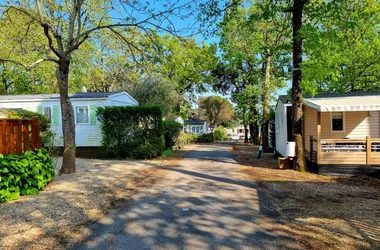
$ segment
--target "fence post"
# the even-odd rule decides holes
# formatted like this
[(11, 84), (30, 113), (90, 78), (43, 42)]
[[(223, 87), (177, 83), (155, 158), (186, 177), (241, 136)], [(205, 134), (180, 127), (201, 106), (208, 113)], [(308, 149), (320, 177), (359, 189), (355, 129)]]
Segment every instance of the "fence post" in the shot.
[(366, 139), (366, 164), (369, 165), (371, 164), (371, 140), (370, 136), (367, 136)]
[(7, 140), (7, 120), (5, 119), (3, 120), (2, 121), (2, 143), (1, 141), (2, 145), (2, 154), (6, 154), (8, 153)]
[(318, 112), (317, 115), (317, 152), (316, 163), (319, 164), (321, 157), (321, 151), (322, 153), (321, 146), (321, 112)]
[(33, 117), (32, 120), (32, 150), (34, 150), (40, 148), (39, 128), (39, 121), (38, 117)]
[(23, 144), (22, 131), (23, 120), (18, 120), (18, 124), (17, 122), (15, 130), (16, 132), (16, 150), (17, 154), (21, 154), (23, 153), (23, 149), (22, 144)]
[(310, 152), (309, 150), (310, 154), (310, 161), (314, 162), (313, 161), (313, 137), (311, 134), (310, 139)]

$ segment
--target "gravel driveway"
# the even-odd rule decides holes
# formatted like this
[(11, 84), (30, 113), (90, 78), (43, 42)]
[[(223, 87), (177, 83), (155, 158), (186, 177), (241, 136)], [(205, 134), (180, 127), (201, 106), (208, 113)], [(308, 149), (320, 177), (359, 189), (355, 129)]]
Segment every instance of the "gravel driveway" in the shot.
[(176, 167), (163, 167), (166, 171), (165, 178), (156, 183), (152, 188), (142, 189), (134, 198), (133, 203), (115, 210), (90, 227), (90, 236), (83, 239), (82, 243), (72, 249), (298, 249), (296, 242), (285, 230), (281, 230), (282, 226), (277, 213), (265, 195), (258, 191), (255, 182), (248, 180), (241, 170), (242, 166), (236, 163), (229, 151), (229, 147), (221, 145), (193, 145)]
[(0, 204), (0, 249), (65, 249), (67, 245), (74, 243), (81, 237), (88, 235), (87, 226), (103, 217), (112, 209), (118, 206), (126, 204), (131, 196), (138, 192), (139, 188), (149, 186), (159, 178), (163, 171), (157, 168), (153, 168), (151, 164), (160, 165), (163, 160), (151, 161), (116, 161), (88, 159), (77, 159), (77, 172), (74, 174), (58, 176), (38, 196), (22, 196), (19, 200)]

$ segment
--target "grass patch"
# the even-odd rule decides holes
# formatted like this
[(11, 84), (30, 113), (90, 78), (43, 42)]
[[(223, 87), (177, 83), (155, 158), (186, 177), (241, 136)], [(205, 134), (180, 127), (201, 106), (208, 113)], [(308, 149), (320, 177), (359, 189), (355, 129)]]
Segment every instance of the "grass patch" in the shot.
[(162, 157), (169, 157), (173, 156), (173, 155), (177, 150), (168, 149), (166, 150), (162, 153)]

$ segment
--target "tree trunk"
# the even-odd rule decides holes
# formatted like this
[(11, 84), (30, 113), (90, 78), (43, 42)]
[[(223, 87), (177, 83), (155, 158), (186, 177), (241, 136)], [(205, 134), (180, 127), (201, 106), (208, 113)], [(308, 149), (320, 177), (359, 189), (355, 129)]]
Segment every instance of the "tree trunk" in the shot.
[(244, 143), (249, 143), (248, 132), (247, 126), (248, 125), (244, 124), (244, 137), (245, 135)]
[(299, 35), (299, 32), (302, 26), (302, 17), (303, 7), (305, 3), (305, 0), (294, 0), (292, 24), (293, 28), (293, 68), (292, 91), (293, 115), (293, 128), (294, 140), (296, 144), (295, 149), (295, 155), (294, 166), (295, 170), (303, 172), (308, 171), (305, 163), (303, 143), (302, 136), (302, 95), (301, 80), (302, 74), (301, 70), (302, 58), (302, 39)]
[(269, 130), (269, 115), (270, 111), (269, 109), (270, 95), (269, 91), (270, 87), (270, 75), (271, 59), (271, 55), (269, 49), (267, 49), (265, 56), (265, 79), (263, 89), (263, 111), (262, 138), (262, 142), (263, 150), (266, 151), (269, 149), (269, 140), (268, 136)]
[(59, 67), (56, 72), (58, 82), (60, 91), (60, 98), (62, 121), (62, 128), (64, 140), (64, 148), (62, 166), (58, 174), (69, 174), (75, 172), (75, 133), (74, 112), (70, 101), (68, 95), (68, 83), (69, 75), (70, 59), (68, 58), (64, 63), (64, 65)]
[(252, 144), (255, 144), (254, 138), (255, 134), (254, 133), (255, 129), (254, 124), (253, 122), (250, 122), (249, 125), (250, 141)]

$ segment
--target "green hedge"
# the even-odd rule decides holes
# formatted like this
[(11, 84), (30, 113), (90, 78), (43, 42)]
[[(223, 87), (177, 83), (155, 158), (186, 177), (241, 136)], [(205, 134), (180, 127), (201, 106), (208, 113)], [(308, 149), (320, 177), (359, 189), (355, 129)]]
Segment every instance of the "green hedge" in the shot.
[(182, 125), (179, 123), (173, 120), (165, 120), (164, 122), (163, 120), (164, 133), (165, 143), (165, 147), (168, 149), (172, 149), (175, 144), (177, 139), (179, 136), (182, 129)]
[(20, 194), (25, 195), (36, 195), (51, 181), (55, 174), (54, 166), (51, 159), (48, 154), (47, 150), (43, 149), (39, 149), (37, 152), (28, 151), (21, 155), (4, 155), (0, 154), (0, 202), (4, 202), (18, 199)]
[(161, 109), (157, 106), (127, 106), (119, 107), (101, 107), (97, 109), (97, 114), (101, 124), (102, 135), (101, 150), (101, 156), (105, 158), (120, 158), (143, 159), (147, 159), (159, 157), (165, 149), (165, 145), (163, 132), (162, 113)]

